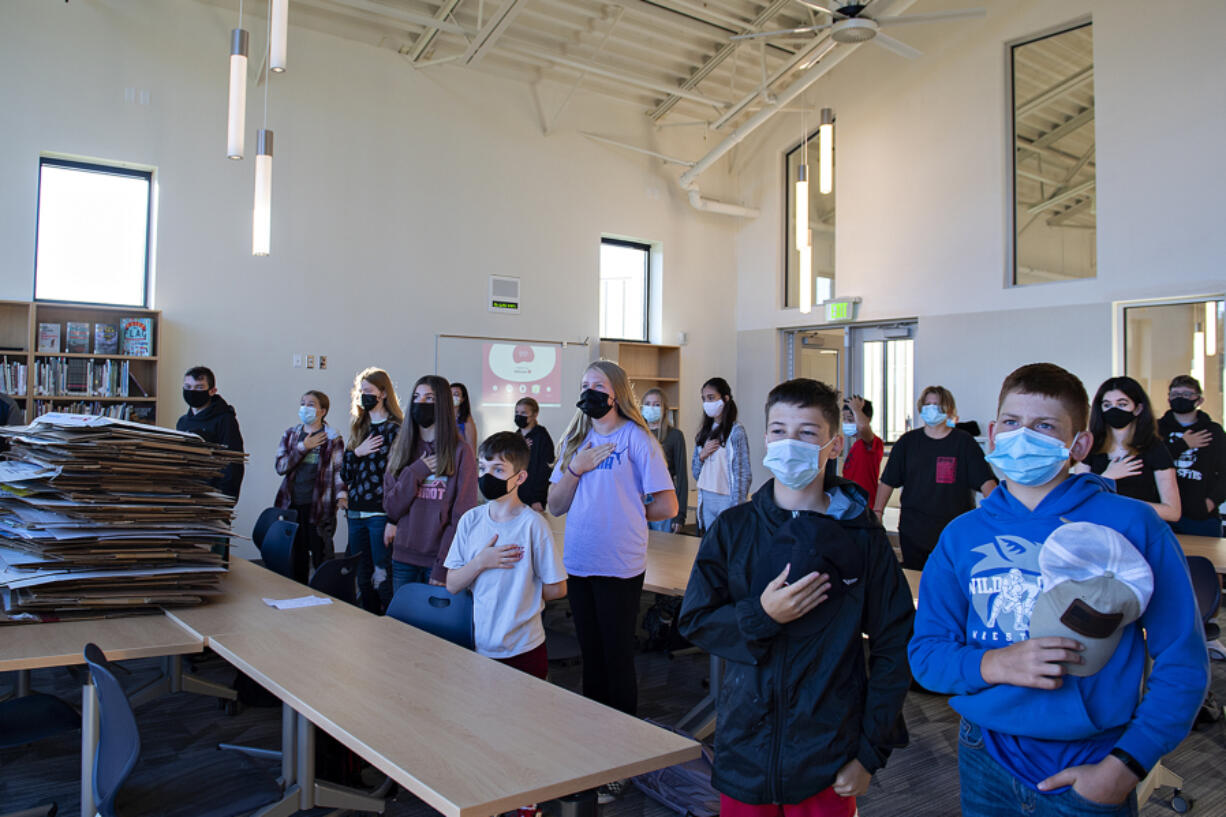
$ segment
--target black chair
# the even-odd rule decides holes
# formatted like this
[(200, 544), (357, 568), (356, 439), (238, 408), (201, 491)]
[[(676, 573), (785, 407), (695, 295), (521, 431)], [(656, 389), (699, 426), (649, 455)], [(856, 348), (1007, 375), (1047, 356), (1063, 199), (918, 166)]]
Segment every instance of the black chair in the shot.
[(340, 601), (353, 605), (357, 605), (357, 575), (359, 564), (362, 558), (360, 554), (346, 557), (340, 557), (328, 560), (321, 564), (310, 579), (309, 586), (313, 589), (331, 596)]
[(84, 654), (98, 696), (99, 742), (93, 765), (93, 787), (98, 814), (102, 817), (126, 817), (137, 814), (182, 817), (216, 817), (244, 815), (276, 800), (280, 793), (272, 779), (241, 758), (211, 749), (175, 753), (169, 762), (155, 766), (138, 765), (141, 753), (139, 730), (128, 698), (100, 648), (93, 643), (85, 645)]
[(261, 548), (261, 553), (265, 567), (281, 575), (304, 584), (309, 580), (309, 555), (303, 547), (296, 542), (298, 523), (281, 520), (274, 522), (265, 534)]
[(1220, 628), (1214, 620), (1220, 608), (1221, 594), (1221, 584), (1213, 562), (1208, 558), (1201, 556), (1187, 556), (1187, 562), (1194, 593), (1204, 625), (1206, 642), (1220, 638)]
[(258, 517), (252, 532), (252, 539), (257, 549), (262, 549), (262, 543), (270, 527), (277, 521), (297, 522), (298, 516), (297, 511), (293, 509), (285, 509), (274, 507), (270, 507), (263, 510)]
[[(55, 696), (39, 693), (33, 693), (0, 703), (0, 749), (7, 749), (27, 744), (80, 728), (81, 722), (80, 715), (68, 704)], [(57, 804), (53, 802), (5, 814), (0, 817), (54, 817), (58, 809)]]
[(386, 615), (468, 649), (474, 649), (475, 645), (473, 630), (473, 596), (466, 590), (458, 594), (451, 594), (445, 588), (422, 583), (408, 583), (396, 591), (387, 610)]

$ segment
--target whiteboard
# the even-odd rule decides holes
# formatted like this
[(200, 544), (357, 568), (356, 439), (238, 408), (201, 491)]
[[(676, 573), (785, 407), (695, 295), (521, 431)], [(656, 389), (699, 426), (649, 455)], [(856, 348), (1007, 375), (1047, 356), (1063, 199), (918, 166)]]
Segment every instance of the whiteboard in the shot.
[(435, 373), (452, 382), (461, 382), (467, 387), (474, 416), (482, 439), (499, 430), (514, 430), (514, 404), (523, 396), (533, 397), (541, 406), (537, 422), (548, 430), (556, 445), (560, 445), (562, 435), (575, 412), (583, 374), (598, 352), (597, 344), (446, 335), (436, 335)]

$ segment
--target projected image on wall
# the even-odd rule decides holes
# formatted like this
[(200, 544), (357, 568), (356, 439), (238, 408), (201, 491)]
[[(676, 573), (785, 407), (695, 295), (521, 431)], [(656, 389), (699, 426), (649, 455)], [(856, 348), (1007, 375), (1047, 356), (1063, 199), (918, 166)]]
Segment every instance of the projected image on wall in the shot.
[(481, 406), (513, 406), (521, 397), (533, 397), (543, 407), (560, 407), (560, 362), (557, 348), (553, 346), (503, 343), (485, 343), (484, 348)]

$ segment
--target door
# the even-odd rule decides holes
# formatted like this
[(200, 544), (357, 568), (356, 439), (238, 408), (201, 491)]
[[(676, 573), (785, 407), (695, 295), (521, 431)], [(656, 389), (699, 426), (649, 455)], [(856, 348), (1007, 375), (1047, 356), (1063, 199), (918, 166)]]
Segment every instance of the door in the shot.
[(871, 425), (875, 433), (889, 446), (913, 426), (915, 394), (914, 375), (914, 349), (916, 324), (911, 322), (876, 326), (854, 326), (849, 328), (848, 349), (848, 393), (861, 395), (873, 405)]

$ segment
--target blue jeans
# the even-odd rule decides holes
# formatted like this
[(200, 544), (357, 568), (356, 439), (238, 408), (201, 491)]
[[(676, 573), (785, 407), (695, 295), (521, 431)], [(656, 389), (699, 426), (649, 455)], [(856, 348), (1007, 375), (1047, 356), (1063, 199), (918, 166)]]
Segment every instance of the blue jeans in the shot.
[(671, 532), (674, 519), (665, 519), (667, 520), (652, 521), (648, 521), (648, 529), (665, 532)]
[(404, 585), (410, 583), (429, 583), (432, 567), (423, 567), (393, 560), (392, 565), (392, 576), (393, 594)]
[(1182, 518), (1176, 522), (1170, 523), (1173, 530), (1176, 534), (1203, 536), (1219, 538), (1223, 535), (1222, 518), (1216, 514), (1210, 518), (1202, 520), (1194, 520)]
[(383, 539), (387, 519), (385, 515), (359, 517), (357, 512), (351, 511), (347, 512), (348, 525), (348, 539), (347, 556), (360, 555), (357, 582), (361, 604), (364, 609), (377, 615), (382, 613), (391, 599), (392, 587), (390, 575), (385, 575), (377, 588), (373, 584), (374, 568), (381, 568), (386, 574), (390, 574), (390, 552)]
[(733, 501), (730, 495), (711, 492), (699, 489), (699, 501), (700, 515), (699, 522), (703, 531), (709, 530), (718, 516), (733, 505)]
[(1002, 817), (1007, 814), (1022, 817), (1074, 817), (1080, 815), (1110, 815), (1114, 817), (1136, 817), (1138, 810), (1135, 791), (1130, 792), (1126, 801), (1118, 805), (1099, 804), (1085, 799), (1069, 787), (1059, 794), (1040, 793), (1012, 775), (989, 755), (979, 726), (962, 718), (960, 725), (958, 755), (962, 817)]

